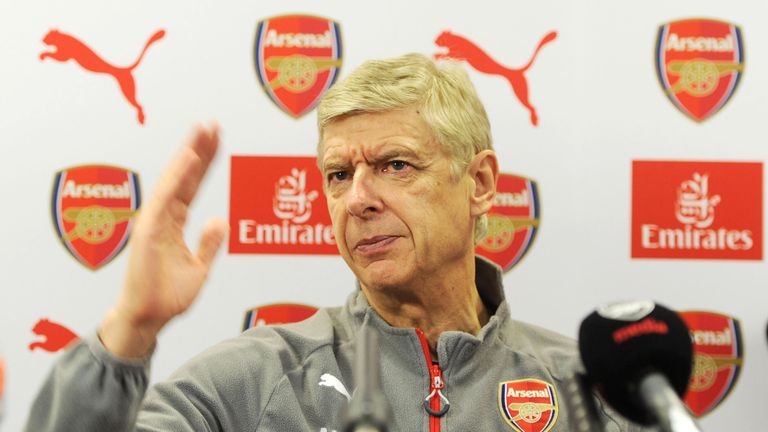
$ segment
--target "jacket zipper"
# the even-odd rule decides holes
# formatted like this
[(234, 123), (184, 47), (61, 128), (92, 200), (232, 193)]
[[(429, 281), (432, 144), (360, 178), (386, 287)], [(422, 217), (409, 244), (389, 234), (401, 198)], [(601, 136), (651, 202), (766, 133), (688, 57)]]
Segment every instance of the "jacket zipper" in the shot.
[[(442, 372), (439, 364), (433, 363), (431, 353), (423, 331), (415, 329), (421, 343), (430, 376), (430, 391), (424, 402), (424, 406), (429, 415), (429, 428), (430, 432), (440, 432), (440, 418), (448, 411), (450, 404), (442, 393), (445, 386), (442, 376)], [(441, 400), (445, 403), (441, 409)]]

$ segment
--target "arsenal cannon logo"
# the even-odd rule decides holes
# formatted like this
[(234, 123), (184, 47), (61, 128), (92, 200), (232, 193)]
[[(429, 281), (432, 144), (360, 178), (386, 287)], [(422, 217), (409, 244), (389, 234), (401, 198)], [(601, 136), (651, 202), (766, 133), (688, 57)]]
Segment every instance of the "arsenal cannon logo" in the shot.
[(686, 311), (679, 314), (689, 328), (693, 344), (694, 356), (693, 370), (688, 389), (684, 402), (696, 417), (704, 416), (719, 406), (734, 388), (743, 365), (743, 338), (739, 321), (732, 317), (718, 313), (701, 311)]
[(536, 379), (529, 379), (500, 382), (498, 396), (499, 406), (502, 416), (513, 430), (521, 432), (548, 432), (555, 424), (559, 413), (557, 398), (554, 387), (549, 383)]
[(511, 174), (500, 173), (499, 177), (497, 194), (494, 200), (494, 204), (488, 214), (488, 229), (486, 237), (479, 242), (476, 248), (476, 253), (496, 263), (507, 272), (520, 261), (530, 248), (536, 235), (540, 220), (539, 197), (536, 182), (527, 178)]
[(140, 196), (138, 174), (125, 169), (109, 166), (79, 166), (60, 171), (55, 175), (52, 200), (52, 211), (53, 223), (57, 233), (68, 252), (82, 264), (91, 269), (96, 270), (112, 260), (126, 245), (130, 231), (132, 218), (140, 205)]
[(298, 118), (310, 111), (318, 104), (322, 95), (337, 80), (342, 61), (342, 47), (339, 26), (336, 22), (318, 17), (302, 15), (288, 15), (270, 18), (259, 22), (256, 33), (254, 56), (256, 72), (265, 92), (278, 107), (293, 117)]
[(656, 54), (656, 65), (658, 78), (668, 97), (679, 110), (697, 122), (705, 120), (720, 110), (730, 99), (740, 81), (744, 66), (744, 55), (741, 29), (735, 25), (721, 21), (705, 19), (678, 20), (659, 27)]

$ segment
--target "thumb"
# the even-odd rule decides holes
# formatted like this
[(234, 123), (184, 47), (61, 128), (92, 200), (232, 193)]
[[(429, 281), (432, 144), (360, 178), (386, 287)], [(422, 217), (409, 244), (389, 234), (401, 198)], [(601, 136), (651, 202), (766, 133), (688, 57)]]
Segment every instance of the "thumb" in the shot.
[(208, 221), (204, 227), (198, 247), (197, 256), (205, 267), (207, 271), (221, 246), (228, 233), (229, 229), (227, 222), (220, 218), (216, 218)]

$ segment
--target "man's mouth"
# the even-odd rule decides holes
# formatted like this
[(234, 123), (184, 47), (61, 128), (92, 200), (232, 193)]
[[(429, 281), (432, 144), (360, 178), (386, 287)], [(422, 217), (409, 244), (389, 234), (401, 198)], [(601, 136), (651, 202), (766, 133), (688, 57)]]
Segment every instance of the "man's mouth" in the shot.
[(361, 253), (370, 253), (379, 251), (386, 247), (396, 240), (399, 236), (382, 235), (364, 239), (358, 242), (355, 246), (355, 250)]

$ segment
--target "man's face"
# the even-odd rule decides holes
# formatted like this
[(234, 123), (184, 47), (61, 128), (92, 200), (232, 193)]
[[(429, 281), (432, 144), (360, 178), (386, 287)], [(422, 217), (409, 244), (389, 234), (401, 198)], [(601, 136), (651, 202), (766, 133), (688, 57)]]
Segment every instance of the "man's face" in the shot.
[(471, 181), (466, 174), (455, 180), (451, 173), (451, 158), (435, 140), (429, 128), (415, 108), (387, 112), (353, 115), (335, 120), (325, 128), (322, 145), (321, 169), (324, 176), (324, 185), (337, 243), (342, 256), (364, 286), (373, 289), (392, 287), (410, 288), (416, 283), (433, 279), (450, 266), (459, 264), (473, 253), (473, 217), (470, 212)]

